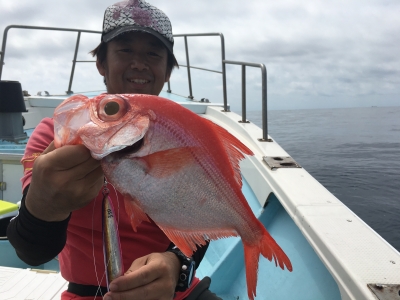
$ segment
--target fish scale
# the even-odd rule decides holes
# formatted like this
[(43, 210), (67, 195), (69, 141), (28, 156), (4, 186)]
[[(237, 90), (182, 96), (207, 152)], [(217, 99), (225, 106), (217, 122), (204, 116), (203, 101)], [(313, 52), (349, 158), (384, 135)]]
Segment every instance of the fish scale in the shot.
[[(162, 208), (161, 214), (157, 215), (157, 219), (153, 219), (156, 223), (161, 222), (166, 218), (170, 222), (170, 213), (177, 212), (182, 213), (182, 218), (179, 218), (180, 226), (187, 228), (192, 226), (194, 218), (198, 212), (192, 208), (196, 203), (200, 202), (197, 196), (200, 195), (200, 198), (212, 199), (217, 196), (212, 193), (215, 187), (208, 189), (203, 189), (201, 177), (198, 170), (188, 169), (176, 174), (172, 177), (168, 177), (164, 179), (158, 179), (145, 174), (145, 171), (135, 172), (134, 176), (130, 170), (138, 169), (131, 161), (121, 163), (112, 173), (109, 179), (116, 182), (117, 187), (123, 194), (130, 192), (125, 188), (130, 185), (135, 191), (135, 198), (142, 199), (141, 204), (144, 211), (154, 208), (158, 209)], [(180, 183), (191, 182), (195, 179), (197, 188), (202, 187), (200, 194), (192, 195)], [(188, 199), (184, 204), (178, 199)], [(209, 207), (206, 209), (215, 209), (215, 207)], [(134, 180), (130, 180), (136, 178), (137, 185)], [(209, 191), (206, 195), (204, 191)], [(162, 203), (159, 202), (162, 198)], [(162, 207), (160, 204), (164, 204)]]
[[(101, 164), (106, 177), (124, 196), (125, 210), (130, 217), (133, 230), (143, 221), (147, 221), (151, 218), (177, 247), (189, 257), (197, 246), (210, 240), (239, 235), (243, 241), (248, 295), (251, 300), (256, 294), (258, 262), (260, 254), (281, 267), (292, 271), (292, 266), (289, 259), (252, 212), (241, 190), (242, 184), (239, 163), (247, 155), (253, 155), (252, 151), (224, 129), (171, 101), (160, 97), (147, 95), (111, 95), (103, 94), (91, 99), (81, 96), (74, 96), (64, 101), (55, 111), (55, 146), (59, 147), (66, 144), (84, 144), (91, 152), (93, 157), (101, 160)], [(77, 119), (70, 116), (71, 112), (63, 107), (73, 108), (74, 113), (80, 115), (79, 126), (69, 121)], [(107, 112), (106, 105), (111, 102), (118, 105), (118, 111)]]

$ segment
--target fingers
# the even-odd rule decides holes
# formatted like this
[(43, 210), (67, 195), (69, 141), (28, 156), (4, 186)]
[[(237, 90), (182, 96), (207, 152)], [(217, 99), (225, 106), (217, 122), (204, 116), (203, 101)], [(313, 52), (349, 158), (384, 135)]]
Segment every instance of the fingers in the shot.
[[(55, 169), (60, 170), (67, 170), (77, 166), (81, 166), (84, 169), (91, 166), (97, 166), (101, 163), (91, 157), (90, 152), (85, 146), (81, 145), (67, 145), (57, 149), (54, 148), (53, 141), (46, 150), (46, 162), (50, 165)], [(94, 167), (90, 168), (94, 170)]]
[[(81, 179), (85, 181), (86, 184), (87, 182), (87, 187), (90, 189), (94, 187), (96, 188), (93, 188), (97, 191), (99, 191), (101, 187), (104, 183), (104, 174), (102, 169), (101, 166), (99, 166), (89, 173), (85, 175), (85, 177)], [(93, 199), (97, 194), (92, 197)]]
[(180, 263), (174, 253), (153, 253), (149, 255), (138, 259), (133, 262), (131, 266), (125, 274), (111, 282), (110, 287), (111, 292), (106, 295), (111, 299), (123, 300), (128, 299), (136, 300), (134, 299), (149, 300), (153, 299), (162, 300), (169, 300), (173, 299), (178, 278)]
[(147, 285), (131, 290), (124, 292), (110, 292), (105, 295), (104, 299), (107, 300), (166, 300), (172, 300), (175, 293), (173, 289), (166, 292), (163, 283), (159, 281), (155, 281)]
[[(63, 194), (66, 196), (86, 200), (95, 197), (100, 188), (99, 184), (104, 176), (101, 167), (100, 162), (92, 158), (88, 149), (81, 145), (76, 146), (65, 146), (47, 153), (38, 157), (34, 164), (32, 181), (36, 184), (40, 182), (41, 184), (50, 183), (54, 193)], [(34, 180), (37, 178), (41, 180)]]
[(52, 142), (41, 156), (37, 158), (33, 167), (31, 185), (26, 200), (28, 210), (37, 218), (47, 221), (58, 221), (66, 218), (73, 211), (83, 207), (96, 197), (102, 186), (104, 176), (99, 161), (92, 158), (88, 149), (81, 145), (68, 145), (55, 149)]
[(56, 149), (54, 145), (54, 141), (52, 141), (49, 145), (42, 153), (42, 155), (50, 152)]
[(92, 158), (88, 149), (82, 145), (66, 146), (56, 149), (55, 150), (52, 142), (45, 151), (46, 153), (39, 156), (35, 162), (34, 171), (38, 170), (38, 172), (42, 171), (49, 174), (47, 175), (56, 174), (68, 181), (72, 179), (75, 181), (86, 179), (90, 181), (94, 175), (94, 177), (102, 175), (100, 171), (101, 167), (99, 161)]
[(99, 166), (93, 170), (82, 178), (77, 178), (77, 182), (79, 182), (80, 183), (76, 185), (75, 189), (75, 193), (80, 196), (83, 200), (88, 200), (88, 201), (96, 197), (98, 194), (104, 183), (104, 175), (101, 166)]

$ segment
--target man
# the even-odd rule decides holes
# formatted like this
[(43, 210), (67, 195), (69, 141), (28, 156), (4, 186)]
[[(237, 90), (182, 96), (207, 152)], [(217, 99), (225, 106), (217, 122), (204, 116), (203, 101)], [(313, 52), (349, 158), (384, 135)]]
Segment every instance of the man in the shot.
[[(52, 141), (54, 137), (52, 119), (46, 118), (37, 126), (28, 143), (22, 163), (24, 164), (23, 191), (24, 195), (19, 215), (10, 224), (7, 234), (19, 257), (30, 264), (37, 265), (48, 261), (59, 254), (61, 272), (64, 278), (69, 281), (69, 288), (62, 295), (62, 299), (92, 299), (105, 294), (105, 299), (219, 299), (208, 290), (209, 277), (201, 282), (195, 277), (189, 287), (189, 276), (180, 276), (184, 269), (182, 253), (174, 247), (164, 234), (154, 223), (143, 222), (135, 234), (130, 225), (130, 220), (122, 208), (122, 195), (109, 186), (111, 199), (115, 207), (121, 207), (120, 211), (119, 228), (125, 274), (111, 282), (109, 292), (105, 290), (104, 268), (102, 248), (101, 209), (101, 190), (104, 183), (104, 176), (99, 162), (92, 158), (88, 150), (83, 145), (67, 146), (55, 149)], [(177, 63), (173, 53), (173, 41), (171, 24), (167, 16), (158, 9), (141, 0), (131, 0), (114, 4), (107, 8), (104, 17), (102, 40), (99, 46), (91, 53), (97, 57), (96, 65), (99, 72), (104, 78), (108, 93), (136, 93), (158, 95)], [(207, 247), (197, 249), (192, 258), (198, 265), (203, 257)]]

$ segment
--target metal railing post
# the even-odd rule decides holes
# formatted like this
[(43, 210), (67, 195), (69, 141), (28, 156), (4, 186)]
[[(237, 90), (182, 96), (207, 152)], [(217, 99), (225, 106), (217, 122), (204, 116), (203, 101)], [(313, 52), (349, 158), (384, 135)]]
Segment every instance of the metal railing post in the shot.
[(2, 73), (4, 62), (4, 60), (6, 45), (8, 30), (13, 26), (11, 25), (12, 26), (7, 26), (4, 31), (2, 43), (1, 53), (0, 62), (0, 81), (1, 79)]
[(242, 120), (238, 122), (243, 123), (249, 123), (246, 119), (246, 65), (242, 65)]
[(167, 85), (168, 83), (168, 88), (167, 92), (169, 93), (173, 92), (171, 91), (170, 80), (168, 80)]
[[(201, 33), (197, 34), (179, 34), (173, 35), (174, 38), (179, 37), (184, 37), (186, 56), (187, 65), (178, 65), (180, 66), (188, 68), (188, 77), (190, 94), (191, 95), (187, 98), (194, 99), (192, 90), (192, 86), (190, 69), (195, 69), (217, 73), (222, 74), (223, 85), (224, 111), (228, 112), (229, 111), (227, 103), (227, 99), (226, 76), (226, 67), (224, 62), (225, 60), (225, 48), (224, 37), (222, 33)], [(199, 37), (202, 36), (220, 36), (221, 44), (221, 55), (222, 71), (213, 70), (191, 66), (189, 60), (189, 55), (187, 37)], [(171, 92), (170, 86), (169, 84), (167, 92)]]
[[(223, 100), (224, 112), (229, 112), (227, 100), (226, 66), (227, 64), (240, 65), (242, 66), (242, 120), (239, 122), (248, 122), (246, 119), (246, 74), (245, 67), (248, 66), (260, 68), (262, 73), (262, 126), (263, 134), (259, 141), (273, 141), (268, 138), (267, 105), (267, 75), (266, 68), (264, 64), (259, 64), (247, 62), (233, 61), (225, 60), (225, 48), (224, 37), (222, 33), (200, 33), (198, 34), (178, 34), (173, 37), (184, 37), (185, 42), (185, 46), (186, 56), (187, 65), (178, 65), (188, 68), (188, 77), (190, 94), (189, 98), (193, 99), (192, 90), (191, 77), (190, 68), (196, 69), (218, 73), (222, 74), (223, 92)], [(190, 67), (189, 59), (187, 37), (190, 36), (220, 36), (221, 42), (221, 56), (222, 70), (221, 72), (213, 70), (191, 66)], [(168, 92), (170, 92), (170, 85), (168, 81)]]
[(264, 64), (261, 64), (262, 80), (262, 123), (263, 135), (262, 139), (259, 140), (262, 141), (266, 141), (271, 142), (272, 140), (268, 138), (268, 121), (267, 100), (267, 72), (266, 68)]
[(243, 95), (243, 74), (245, 74), (243, 70), (243, 66), (248, 66), (261, 68), (262, 76), (262, 124), (263, 136), (258, 141), (272, 142), (272, 140), (268, 138), (267, 112), (267, 77), (266, 68), (264, 64), (260, 64), (245, 62), (235, 61), (231, 61), (225, 60), (224, 63), (226, 64), (241, 65), (242, 67), (242, 119), (245, 120), (246, 114), (245, 116), (246, 108), (245, 100), (245, 95)]
[(227, 97), (227, 93), (226, 74), (225, 53), (225, 48), (224, 37), (222, 33), (220, 33), (221, 43), (221, 50), (222, 68), (222, 72), (223, 90), (223, 94), (224, 110), (225, 112), (229, 112), (228, 108)]
[(194, 99), (192, 92), (191, 77), (190, 66), (189, 57), (188, 48), (187, 37), (185, 34), (184, 38), (185, 44), (186, 57), (187, 67), (188, 77), (189, 89), (189, 93), (190, 93), (188, 97), (190, 99)]
[(73, 94), (73, 91), (71, 91), (72, 84), (74, 73), (76, 62), (77, 55), (79, 47), (80, 39), (81, 32), (79, 30), (77, 37), (76, 45), (75, 50), (72, 67), (71, 72), (70, 79), (68, 87), (68, 90), (65, 92), (69, 95)]

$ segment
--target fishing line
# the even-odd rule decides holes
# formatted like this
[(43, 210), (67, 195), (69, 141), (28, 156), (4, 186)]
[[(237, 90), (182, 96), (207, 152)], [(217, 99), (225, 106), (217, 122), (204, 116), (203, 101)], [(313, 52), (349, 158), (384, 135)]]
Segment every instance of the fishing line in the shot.
[[(105, 266), (105, 270), (100, 279), (99, 281), (99, 279), (96, 265), (96, 261), (94, 247), (94, 218), (96, 202), (98, 201), (98, 195), (95, 199), (93, 206), (92, 215), (92, 252), (94, 267), (98, 288), (94, 297), (95, 300), (99, 292), (102, 297), (103, 295), (101, 289), (101, 283), (104, 278), (105, 275), (106, 277), (107, 268), (110, 262), (110, 258), (106, 263)], [(109, 196), (109, 190), (107, 187), (108, 184), (111, 185), (114, 191), (116, 198), (118, 212), (117, 217), (117, 224), (119, 227), (120, 215), (120, 204), (117, 190), (116, 189), (112, 184), (108, 182), (106, 178), (104, 176), (103, 195), (102, 201), (104, 201), (104, 197)], [(107, 191), (107, 195), (104, 194), (106, 189)]]
[[(103, 295), (101, 289), (101, 282), (103, 279), (105, 274), (103, 274), (103, 275), (100, 280), (99, 280), (97, 271), (95, 253), (94, 248), (94, 217), (95, 207), (98, 200), (98, 196), (97, 195), (94, 201), (92, 212), (92, 226), (91, 230), (92, 246), (92, 251), (93, 261), (96, 279), (98, 284), (98, 288), (94, 297), (95, 300), (99, 292), (102, 297)], [(107, 182), (105, 177), (104, 179), (105, 183)]]
[(92, 213), (92, 226), (91, 230), (92, 244), (92, 251), (93, 261), (95, 273), (96, 279), (98, 284), (98, 288), (94, 297), (94, 300), (97, 296), (98, 292), (100, 292), (100, 295), (103, 296), (101, 292), (101, 280), (100, 282), (98, 276), (97, 272), (96, 261), (94, 250), (94, 213), (97, 200), (98, 196), (97, 195), (94, 201)]

